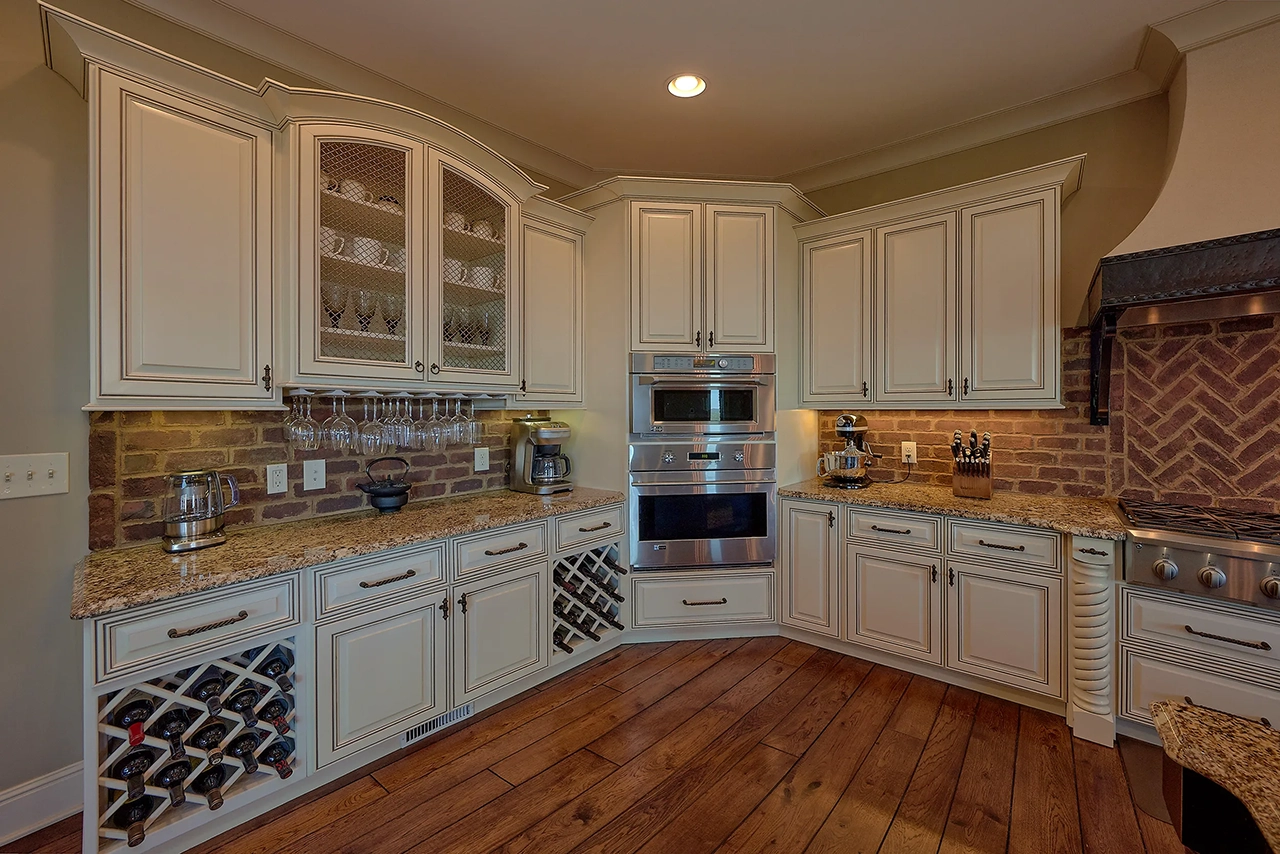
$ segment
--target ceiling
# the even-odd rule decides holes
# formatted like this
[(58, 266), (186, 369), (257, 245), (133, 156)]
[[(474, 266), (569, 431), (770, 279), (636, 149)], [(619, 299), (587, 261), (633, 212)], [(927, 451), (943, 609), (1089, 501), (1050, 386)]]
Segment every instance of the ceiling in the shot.
[[(1148, 25), (1206, 5), (1204, 0), (950, 0), (644, 0), (638, 3), (603, 0), (364, 0), (359, 5), (342, 0), (220, 0), (226, 4), (601, 172), (774, 178), (882, 147), (1132, 71)], [(693, 99), (675, 99), (664, 88), (669, 76), (689, 70), (708, 79), (707, 92)]]

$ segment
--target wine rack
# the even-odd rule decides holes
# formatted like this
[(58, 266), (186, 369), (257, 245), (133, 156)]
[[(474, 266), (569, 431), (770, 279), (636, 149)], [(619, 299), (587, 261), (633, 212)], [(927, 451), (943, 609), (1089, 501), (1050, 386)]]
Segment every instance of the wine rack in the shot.
[(587, 644), (600, 642), (623, 629), (621, 604), (626, 600), (621, 576), (628, 571), (621, 565), (619, 543), (608, 543), (571, 555), (560, 557), (553, 565), (552, 600), (553, 660), (570, 655), (571, 651)]
[[(129, 833), (118, 825), (117, 815), (142, 799), (152, 806), (141, 825), (146, 834), (219, 806), (218, 797), (232, 799), (257, 787), (292, 775), (298, 761), (295, 746), (295, 642), (290, 638), (209, 660), (178, 672), (144, 681), (101, 696), (98, 700), (98, 851), (125, 850)], [(157, 775), (171, 763), (181, 762), (183, 752), (192, 770), (171, 790), (157, 783)], [(214, 766), (222, 767), (225, 778), (212, 798), (199, 793), (196, 781)], [(137, 786), (130, 797), (129, 784), (117, 776), (126, 758), (132, 756), (146, 786)], [(258, 737), (253, 760), (237, 758), (231, 745), (249, 732)], [(207, 749), (197, 746), (201, 732), (211, 724), (222, 724), (226, 733)], [(220, 676), (222, 689), (205, 700), (193, 696), (199, 687)], [(239, 712), (232, 708), (247, 688), (258, 692), (257, 702)], [(184, 731), (162, 736), (165, 721), (186, 716)], [(140, 709), (130, 730), (117, 725), (129, 706)], [(277, 766), (263, 757), (280, 753), (279, 744), (288, 752)], [(280, 699), (285, 705), (283, 717), (261, 718), (262, 712), (278, 712)], [(268, 666), (279, 658), (284, 662), (281, 673)], [(246, 770), (256, 760), (257, 771)]]

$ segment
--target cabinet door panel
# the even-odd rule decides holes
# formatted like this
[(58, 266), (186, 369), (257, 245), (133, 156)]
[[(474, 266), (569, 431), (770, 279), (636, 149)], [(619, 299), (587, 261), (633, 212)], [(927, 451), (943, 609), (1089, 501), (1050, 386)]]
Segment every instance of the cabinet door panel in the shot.
[(708, 349), (717, 352), (756, 352), (771, 349), (773, 341), (774, 283), (773, 254), (774, 230), (773, 209), (769, 207), (706, 205), (707, 243), (706, 249), (708, 322), (706, 333)]
[(581, 234), (538, 221), (526, 219), (523, 224), (524, 352), (524, 375), (527, 397), (521, 397), (521, 402), (539, 401), (572, 403), (582, 401), (583, 298), (582, 281), (583, 240)]
[(453, 588), (456, 608), (454, 702), (459, 705), (545, 667), (549, 661), (549, 629), (544, 611), (549, 612), (545, 588), (549, 574), (548, 564), (543, 562)]
[(213, 402), (250, 399), (270, 402), (274, 396), (258, 379), (272, 359), (272, 245), (271, 228), (272, 142), (270, 130), (102, 71), (102, 104), (97, 139), (99, 283), (97, 292), (98, 392), (104, 396), (148, 396)]
[(1061, 580), (1012, 571), (948, 562), (948, 667), (1016, 687), (1055, 697), (1062, 697), (1062, 673)]
[(806, 403), (858, 402), (870, 399), (871, 330), (872, 248), (871, 231), (865, 231), (806, 245), (802, 248), (802, 315), (805, 323), (802, 333), (804, 383), (802, 391)]
[(1024, 399), (1056, 400), (1059, 346), (1056, 227), (1056, 191), (1051, 189), (1030, 196), (969, 208), (962, 211), (962, 399), (966, 401)]
[(956, 347), (955, 302), (955, 213), (924, 218), (877, 230), (878, 264), (876, 274), (877, 347), (880, 381), (875, 391), (876, 399), (885, 402), (931, 402), (955, 400), (954, 354)]
[(701, 224), (702, 206), (698, 204), (656, 204), (633, 202), (631, 208), (631, 278), (632, 284), (633, 350), (653, 349), (679, 351), (698, 351), (702, 343), (703, 311)]
[(838, 611), (835, 605), (838, 594), (838, 555), (837, 546), (839, 533), (835, 506), (820, 503), (786, 501), (784, 505), (783, 550), (785, 563), (782, 582), (783, 623), (834, 637), (839, 634)]
[(846, 603), (845, 639), (937, 664), (942, 663), (939, 563), (937, 559), (920, 559), (888, 553), (874, 552), (849, 545), (847, 549), (845, 594)]

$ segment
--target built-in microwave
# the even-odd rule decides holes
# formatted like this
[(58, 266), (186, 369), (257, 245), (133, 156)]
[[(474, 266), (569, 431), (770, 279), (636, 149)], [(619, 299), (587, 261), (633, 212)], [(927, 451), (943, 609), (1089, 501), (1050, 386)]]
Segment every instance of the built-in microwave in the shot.
[(650, 354), (632, 353), (630, 378), (631, 388), (631, 433), (673, 435), (767, 434), (775, 430), (775, 356), (766, 355)]

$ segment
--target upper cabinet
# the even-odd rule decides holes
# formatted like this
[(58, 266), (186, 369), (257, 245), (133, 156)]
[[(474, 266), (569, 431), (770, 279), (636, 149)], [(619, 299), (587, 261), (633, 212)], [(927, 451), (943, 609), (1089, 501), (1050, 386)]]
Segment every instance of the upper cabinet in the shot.
[[(872, 273), (873, 239), (871, 230), (808, 241), (802, 248), (801, 295), (802, 325), (805, 331), (799, 342), (802, 348), (803, 398), (806, 403), (821, 404), (830, 400), (833, 406), (850, 400), (870, 400)], [(832, 353), (841, 353), (841, 358), (822, 358)]]

